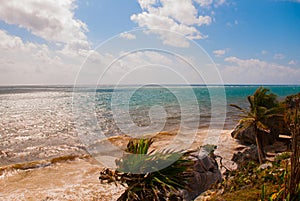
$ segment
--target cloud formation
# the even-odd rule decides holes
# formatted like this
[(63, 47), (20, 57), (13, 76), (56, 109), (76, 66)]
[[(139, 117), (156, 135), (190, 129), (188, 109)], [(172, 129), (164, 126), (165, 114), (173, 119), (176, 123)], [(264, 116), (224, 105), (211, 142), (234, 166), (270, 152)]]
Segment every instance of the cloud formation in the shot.
[(14, 0), (0, 0), (0, 19), (6, 23), (16, 25), (49, 42), (67, 44), (66, 48), (72, 49), (76, 51), (80, 49), (89, 49), (89, 43), (85, 34), (88, 30), (87, 25), (74, 17), (74, 10), (76, 7), (74, 3), (75, 0), (28, 0), (24, 1)]
[(235, 57), (228, 57), (224, 60), (229, 64), (222, 67), (220, 67), (221, 73), (225, 82), (225, 83), (234, 84), (242, 83), (247, 84), (261, 83), (264, 84), (295, 84), (299, 82), (300, 72), (300, 68), (292, 68), (288, 66), (281, 65), (274, 63), (270, 63), (257, 59), (242, 59)]
[(290, 65), (294, 65), (298, 64), (298, 62), (294, 60), (292, 60), (287, 63)]
[(194, 0), (202, 7), (209, 7), (213, 6), (217, 7), (225, 3), (227, 1), (225, 0)]
[[(182, 39), (178, 42), (178, 38), (174, 38), (166, 35), (159, 29), (169, 30), (183, 35), (190, 39), (198, 39), (207, 38), (197, 29), (204, 25), (210, 25), (212, 22), (212, 18), (207, 15), (200, 15), (196, 7), (195, 8), (195, 3), (201, 6), (207, 6), (213, 4), (213, 1), (204, 1), (196, 0), (198, 1), (186, 0), (162, 0), (158, 1), (152, 0), (139, 0), (140, 7), (142, 8), (142, 12), (131, 16), (131, 20), (136, 23), (140, 27), (152, 29), (151, 32), (159, 35), (162, 40), (164, 44), (170, 45), (178, 47), (188, 47), (189, 43)], [(220, 3), (224, 3), (224, 1), (217, 1)]]
[(136, 36), (134, 34), (126, 32), (124, 32), (120, 34), (120, 37), (123, 38), (130, 40), (136, 39)]
[(221, 50), (217, 50), (213, 51), (213, 53), (216, 57), (220, 57), (227, 53), (228, 50), (226, 49), (219, 49)]
[(72, 59), (73, 63), (67, 61), (65, 56), (58, 53), (50, 49), (47, 45), (43, 44), (39, 44), (30, 42), (24, 42), (20, 37), (9, 35), (6, 31), (0, 30), (0, 52), (1, 56), (0, 63), (0, 85), (17, 84), (72, 84), (79, 66), (73, 65), (80, 61)]
[(280, 53), (278, 53), (274, 55), (274, 59), (279, 60), (281, 60), (285, 58), (285, 55)]
[(0, 84), (4, 85), (11, 84), (71, 84), (73, 83), (80, 65), (84, 58), (91, 52), (90, 44), (86, 35), (88, 29), (86, 24), (75, 17), (74, 12), (76, 8), (75, 0), (28, 0), (24, 1), (14, 0), (0, 0), (0, 20), (8, 24), (15, 25), (22, 29), (26, 29), (30, 33), (44, 40), (46, 42), (27, 42), (22, 38), (11, 34), (4, 30), (0, 30), (0, 52), (2, 56), (0, 60)]

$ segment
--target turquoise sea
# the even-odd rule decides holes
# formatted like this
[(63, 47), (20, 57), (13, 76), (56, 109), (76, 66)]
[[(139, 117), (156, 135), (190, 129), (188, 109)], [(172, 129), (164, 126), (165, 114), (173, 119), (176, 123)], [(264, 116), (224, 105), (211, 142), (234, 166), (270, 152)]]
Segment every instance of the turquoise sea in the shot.
[[(216, 86), (162, 86), (150, 85), (148, 86), (124, 86), (116, 88), (111, 86), (99, 87), (81, 87), (74, 90), (72, 86), (20, 86), (0, 87), (0, 165), (49, 158), (68, 154), (85, 152), (85, 141), (97, 141), (98, 134), (102, 132), (106, 137), (137, 132), (154, 133), (162, 131), (170, 131), (175, 130), (182, 126), (188, 129), (205, 129), (212, 125), (218, 129), (232, 130), (238, 121), (240, 113), (234, 108), (227, 105), (236, 104), (244, 108), (248, 108), (247, 96), (252, 94), (259, 86), (238, 85)], [(266, 86), (273, 93), (277, 94), (279, 100), (283, 100), (286, 95), (300, 93), (300, 86), (273, 86)], [(85, 139), (78, 139), (78, 132), (83, 130)]]
[[(135, 128), (151, 126), (151, 123), (157, 119), (157, 126), (163, 120), (165, 124), (163, 130), (169, 130), (176, 129), (183, 121), (188, 128), (190, 124), (193, 128), (197, 123), (200, 128), (208, 127), (210, 123), (218, 124), (220, 130), (223, 124), (225, 129), (232, 129), (239, 119), (239, 113), (236, 109), (229, 106), (229, 104), (236, 104), (244, 108), (248, 108), (247, 96), (252, 95), (259, 86), (250, 85), (202, 86), (153, 86), (126, 86), (114, 88), (108, 86), (95, 89), (87, 88), (78, 89), (76, 93), (88, 93), (96, 99), (92, 99), (98, 119), (102, 131), (107, 135), (114, 135), (122, 133), (122, 127), (127, 134), (130, 129), (125, 127), (129, 125)], [(277, 86), (273, 85), (264, 87), (270, 89), (270, 93), (274, 93), (278, 95), (278, 100), (282, 100), (288, 95), (300, 92), (300, 86)], [(165, 116), (165, 118), (159, 118), (159, 116)], [(86, 107), (83, 112), (86, 111)]]

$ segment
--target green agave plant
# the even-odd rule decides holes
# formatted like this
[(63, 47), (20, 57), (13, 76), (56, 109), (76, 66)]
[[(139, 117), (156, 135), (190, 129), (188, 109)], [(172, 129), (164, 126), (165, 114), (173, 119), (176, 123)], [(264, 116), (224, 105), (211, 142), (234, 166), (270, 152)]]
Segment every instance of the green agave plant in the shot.
[[(192, 177), (192, 168), (194, 164), (193, 160), (191, 160), (191, 152), (181, 152), (163, 151), (161, 152), (149, 151), (149, 148), (154, 141), (151, 139), (133, 139), (128, 142), (126, 152), (129, 154), (125, 154), (121, 159), (116, 161), (117, 168), (116, 170), (104, 169), (100, 174), (99, 178), (102, 183), (106, 182), (109, 183), (113, 182), (116, 184), (120, 183), (127, 188), (118, 200), (123, 201), (155, 200), (159, 200), (163, 201), (168, 200), (182, 200), (180, 193), (180, 189), (186, 189), (188, 178)], [(166, 167), (162, 169), (158, 167)]]

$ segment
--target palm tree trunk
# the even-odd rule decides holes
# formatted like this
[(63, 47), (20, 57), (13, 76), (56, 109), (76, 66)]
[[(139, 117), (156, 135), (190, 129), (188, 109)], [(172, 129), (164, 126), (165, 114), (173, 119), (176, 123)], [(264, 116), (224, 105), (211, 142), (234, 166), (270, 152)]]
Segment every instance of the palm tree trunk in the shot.
[(292, 147), (291, 164), (291, 175), (289, 181), (289, 191), (291, 194), (291, 198), (296, 198), (295, 201), (297, 198), (297, 192), (299, 192), (298, 188), (297, 190), (300, 180), (300, 140), (299, 142), (300, 136), (300, 125), (297, 121), (299, 117), (298, 116), (298, 110), (296, 110), (295, 115), (295, 117), (292, 124), (290, 124), (290, 129), (292, 133)]
[(259, 162), (261, 165), (264, 161), (264, 152), (262, 146), (262, 141), (261, 141), (262, 139), (258, 136), (260, 135), (258, 130), (255, 125), (255, 135), (257, 148), (258, 154)]

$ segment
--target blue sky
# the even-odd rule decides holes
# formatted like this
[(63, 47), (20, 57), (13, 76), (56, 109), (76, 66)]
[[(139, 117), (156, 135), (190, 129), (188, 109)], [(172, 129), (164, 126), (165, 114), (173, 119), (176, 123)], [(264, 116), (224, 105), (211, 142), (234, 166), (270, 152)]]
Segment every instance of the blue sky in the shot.
[[(213, 61), (216, 69), (225, 84), (300, 84), (300, 1), (268, 0), (241, 1), (235, 0), (86, 0), (32, 0), (24, 1), (12, 0), (1, 2), (0, 7), (0, 74), (0, 85), (29, 84), (74, 84), (78, 75), (82, 78), (82, 82), (88, 84), (91, 79), (97, 81), (108, 65), (126, 51), (130, 51), (130, 47), (149, 47), (165, 49), (171, 52), (180, 52), (192, 63), (204, 54), (182, 38), (176, 39), (176, 32), (200, 45)], [(174, 55), (160, 54), (147, 51), (141, 51), (119, 60), (113, 70), (106, 75), (109, 84), (116, 84), (121, 78), (138, 69), (130, 67), (148, 65), (144, 75), (140, 70), (130, 83), (139, 82), (138, 75), (142, 81), (147, 77), (153, 77), (153, 82), (160, 82), (154, 79), (158, 73), (157, 68), (151, 73), (148, 66), (154, 65), (167, 66), (173, 71), (188, 77), (192, 77), (193, 72), (187, 67), (180, 66)], [(142, 28), (150, 29), (142, 38), (136, 38), (141, 32), (129, 32)], [(195, 66), (203, 66), (203, 60), (195, 62)], [(121, 37), (109, 40), (108, 39), (122, 33)], [(164, 72), (159, 78), (168, 77), (168, 73)], [(190, 82), (197, 82), (197, 79), (191, 79)], [(167, 31), (159, 31), (153, 29), (161, 29)], [(98, 46), (104, 43), (111, 43), (106, 45)], [(172, 78), (170, 82), (177, 82)], [(204, 68), (208, 72), (214, 72)], [(95, 77), (90, 78), (92, 73)], [(168, 33), (168, 30), (175, 34)], [(100, 48), (93, 51), (96, 47)]]

